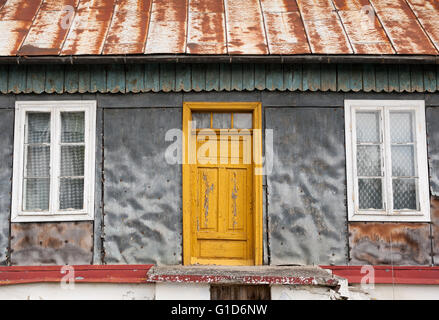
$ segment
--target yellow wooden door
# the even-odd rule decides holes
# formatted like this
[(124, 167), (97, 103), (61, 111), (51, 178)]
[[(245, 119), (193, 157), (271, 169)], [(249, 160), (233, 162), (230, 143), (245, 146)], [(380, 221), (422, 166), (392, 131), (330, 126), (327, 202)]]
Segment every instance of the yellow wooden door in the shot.
[[(196, 129), (191, 131), (192, 139), (196, 146), (196, 161), (191, 166), (190, 182), (191, 190), (191, 264), (244, 265), (255, 265), (253, 237), (253, 182), (251, 114), (236, 114), (224, 112), (205, 112), (193, 116), (193, 120), (197, 118), (201, 119)], [(237, 124), (239, 119), (244, 120)], [(219, 117), (219, 121), (214, 120)]]

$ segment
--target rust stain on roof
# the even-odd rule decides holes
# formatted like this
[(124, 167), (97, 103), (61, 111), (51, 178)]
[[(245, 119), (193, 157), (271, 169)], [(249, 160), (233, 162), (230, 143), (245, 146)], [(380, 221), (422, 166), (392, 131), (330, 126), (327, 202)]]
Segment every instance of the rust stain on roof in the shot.
[(145, 53), (149, 54), (154, 53), (170, 53), (174, 54), (179, 53), (185, 53), (186, 49), (187, 10), (188, 0), (154, 0), (151, 11), (151, 21), (146, 44)]
[(46, 0), (41, 6), (39, 11), (28, 33), (24, 42), (19, 51), (19, 55), (58, 55), (60, 52), (66, 36), (71, 24), (79, 0)]
[(103, 54), (139, 54), (143, 53), (148, 32), (151, 4), (152, 6), (152, 0), (119, 0), (116, 6), (105, 44)]
[(432, 41), (438, 51), (439, 51), (439, 1), (435, 0), (407, 0), (407, 2), (415, 14), (429, 37)]
[(394, 54), (395, 52), (374, 11), (368, 0), (334, 0), (334, 4), (341, 19), (355, 53), (358, 54)]
[(44, 0), (0, 0), (0, 56), (33, 55), (165, 54), (254, 55), (335, 54), (416, 54), (439, 55), (439, 1), (435, 0)]
[(223, 0), (211, 0), (207, 1), (203, 0), (189, 0), (189, 7), (188, 28), (187, 43), (187, 53), (194, 54), (226, 54), (227, 50), (225, 28), (225, 23), (224, 4)]
[(267, 43), (266, 41), (262, 15), (259, 0), (225, 0), (226, 24), (228, 43), (228, 50), (229, 54), (269, 54)]
[(305, 31), (298, 8), (295, 1), (281, 0), (261, 0), (262, 9), (264, 17), (265, 27), (270, 54), (306, 54), (311, 52), (308, 43)]
[(341, 22), (336, 12), (331, 0), (297, 0), (298, 5), (304, 22), (305, 28), (312, 52), (318, 54), (348, 54), (353, 53), (347, 36), (344, 30)]
[(89, 54), (98, 55), (102, 53), (103, 48), (108, 28), (110, 24), (113, 13), (115, 2), (115, 0), (82, 0), (80, 3), (76, 13), (71, 27), (61, 53), (63, 55), (80, 55)]
[(415, 15), (408, 5), (405, 0), (370, 0), (370, 1), (383, 25), (385, 30), (398, 54), (427, 54), (436, 55), (438, 52), (432, 44), (417, 20)]

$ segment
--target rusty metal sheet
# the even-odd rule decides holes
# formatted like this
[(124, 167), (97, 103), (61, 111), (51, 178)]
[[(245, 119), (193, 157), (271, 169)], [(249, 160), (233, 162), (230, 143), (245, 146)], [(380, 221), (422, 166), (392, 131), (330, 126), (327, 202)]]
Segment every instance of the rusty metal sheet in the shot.
[(188, 8), (188, 0), (154, 0), (152, 5), (150, 23), (145, 51), (146, 54), (157, 53), (185, 53), (186, 49), (187, 12)]
[(355, 265), (428, 265), (432, 264), (431, 253), (430, 224), (426, 223), (369, 223), (358, 222), (349, 224), (349, 234), (350, 264)]
[(17, 0), (9, 0), (0, 8), (0, 56), (15, 56), (17, 53), (31, 26), (33, 19), (39, 8), (43, 0), (31, 0), (27, 1)]
[(71, 23), (74, 13), (79, 2), (79, 0), (46, 0), (41, 6), (31, 27), (18, 53), (20, 55), (58, 55), (60, 52)]
[(267, 189), (268, 242), (270, 250), (270, 263), (274, 265), (292, 264), (309, 265), (313, 264), (322, 265), (338, 264), (346, 265), (348, 261), (347, 232), (347, 210), (345, 202), (345, 188), (346, 184), (344, 134), (340, 127), (343, 120), (343, 108), (265, 108), (265, 128), (273, 130), (273, 170), (267, 177)]
[(207, 1), (203, 0), (191, 0), (189, 3), (188, 30), (187, 41), (187, 53), (194, 54), (226, 54), (227, 52), (225, 24), (224, 4), (223, 0), (211, 0)]
[(437, 266), (438, 264), (439, 266), (439, 197), (435, 196), (431, 196), (430, 199), (431, 209), (430, 214), (431, 212), (431, 226), (432, 246), (433, 264)]
[(226, 17), (226, 22), (228, 53), (231, 54), (269, 54), (265, 33), (262, 14), (259, 0), (224, 0)]
[(152, 0), (120, 0), (116, 5), (112, 21), (105, 43), (103, 54), (140, 54), (144, 52), (149, 23)]
[(341, 19), (355, 54), (393, 54), (395, 53), (389, 40), (383, 29), (368, 0), (333, 0), (336, 8)]
[(412, 11), (405, 0), (370, 0), (371, 5), (373, 6), (389, 38), (398, 54), (430, 54), (434, 55), (438, 53), (420, 25)]
[[(171, 143), (164, 140), (168, 129), (181, 128), (181, 107), (124, 109), (120, 106), (133, 106), (125, 100), (125, 104), (120, 103), (121, 99), (108, 98), (100, 104), (104, 109), (104, 151), (105, 156), (104, 167), (104, 232), (105, 236), (104, 247), (105, 254), (104, 261), (108, 264), (138, 264), (151, 263), (163, 265), (182, 264), (182, 195), (181, 164), (168, 164), (165, 158), (165, 151)], [(108, 109), (116, 105), (119, 109)]]
[(262, 9), (269, 48), (270, 54), (304, 54), (311, 53), (305, 31), (298, 8), (295, 1), (277, 0), (261, 0)]
[(39, 8), (43, 1), (44, 0), (29, 0), (25, 1), (21, 0), (8, 0), (0, 10), (0, 21), (33, 21), (34, 18)]
[(350, 43), (339, 18), (331, 1), (332, 0), (297, 0), (298, 6), (300, 10), (309, 42), (311, 47), (312, 53), (317, 54), (349, 54), (353, 53)]
[(435, 0), (407, 0), (407, 2), (417, 17), (420, 23), (435, 46), (438, 51), (439, 49), (439, 1)]
[(11, 223), (11, 265), (64, 265), (68, 264), (73, 265), (88, 264), (92, 264), (93, 248), (93, 222), (66, 222), (44, 223)]
[(90, 54), (98, 55), (102, 53), (106, 35), (112, 18), (115, 0), (86, 0), (80, 2), (71, 27), (64, 44), (61, 54), (64, 55), (81, 55)]

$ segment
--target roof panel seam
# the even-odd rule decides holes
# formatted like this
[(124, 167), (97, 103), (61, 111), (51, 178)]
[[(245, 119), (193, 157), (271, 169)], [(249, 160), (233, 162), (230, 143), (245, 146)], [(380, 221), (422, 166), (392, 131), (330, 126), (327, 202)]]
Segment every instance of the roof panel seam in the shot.
[(99, 55), (100, 54), (102, 54), (104, 50), (106, 42), (107, 42), (108, 35), (113, 23), (115, 15), (116, 7), (118, 0), (113, 0), (113, 8), (111, 17), (109, 22), (107, 26), (107, 31), (106, 29), (105, 35), (103, 39), (100, 51)]
[(17, 55), (19, 55), (19, 53), (29, 34), (39, 13), (42, 6), (45, 0), (42, 0), (36, 12), (35, 13), (31, 23), (28, 30), (27, 31), (26, 35), (24, 36), (19, 46), (18, 47), (17, 51)]
[(60, 47), (59, 54), (61, 54), (63, 50), (64, 46), (66, 42), (72, 27), (74, 23), (75, 17), (76, 19), (78, 9), (80, 4), (83, 0), (79, 0), (77, 3), (77, 5), (75, 8), (75, 10), (72, 18), (71, 19), (70, 23), (69, 28), (66, 33), (62, 43)]
[(153, 9), (153, 4), (155, 1), (156, 0), (151, 0), (150, 2), (148, 18), (147, 27), (147, 31), (145, 37), (145, 42), (144, 44), (142, 53), (145, 54), (146, 50), (146, 48), (148, 40), (149, 33), (151, 29), (150, 27), (152, 14), (153, 12), (152, 7)]
[(352, 52), (353, 53), (355, 54), (355, 50), (344, 24), (342, 19), (341, 18), (337, 8), (334, 3), (333, 0), (330, 0), (332, 6), (338, 18), (342, 28), (345, 34), (345, 36), (348, 42)]
[(259, 8), (261, 13), (262, 23), (262, 28), (263, 26), (265, 40), (268, 53), (269, 55), (270, 53), (270, 43), (268, 37), (266, 24), (264, 12), (262, 7), (261, 0), (257, 0), (259, 5)]
[(368, 0), (370, 4), (374, 11), (374, 13), (378, 21), (383, 29), (383, 30), (391, 45), (393, 50), (394, 50), (395, 54), (398, 54), (398, 52), (396, 49), (396, 47), (392, 39), (389, 35), (389, 34), (380, 17), (377, 10), (371, 0)]
[(422, 29), (424, 33), (434, 48), (439, 52), (439, 48), (437, 48), (430, 36), (429, 34), (424, 27), (415, 11), (407, 0), (403, 0), (407, 5), (410, 10), (414, 16), (421, 29)]

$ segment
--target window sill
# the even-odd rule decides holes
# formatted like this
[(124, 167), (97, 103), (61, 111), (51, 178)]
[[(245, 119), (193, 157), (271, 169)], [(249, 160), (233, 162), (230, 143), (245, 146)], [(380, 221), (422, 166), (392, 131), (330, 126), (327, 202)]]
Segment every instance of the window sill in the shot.
[(40, 215), (18, 215), (12, 216), (11, 221), (12, 223), (29, 222), (53, 222), (86, 221), (93, 221), (94, 219), (93, 215), (87, 214), (74, 214), (69, 213), (69, 214), (44, 215), (38, 214)]
[(424, 215), (422, 214), (404, 214), (396, 215), (374, 214), (356, 214), (349, 216), (349, 222), (429, 222), (431, 221), (429, 213)]

